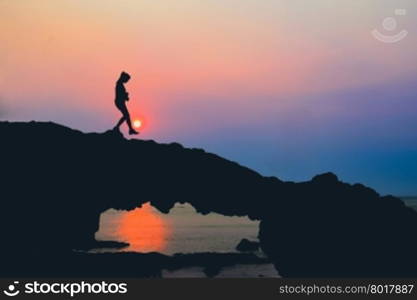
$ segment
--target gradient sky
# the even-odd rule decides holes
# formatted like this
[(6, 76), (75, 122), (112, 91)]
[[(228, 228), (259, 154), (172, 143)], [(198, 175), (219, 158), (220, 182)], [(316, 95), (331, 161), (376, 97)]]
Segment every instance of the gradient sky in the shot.
[[(120, 116), (113, 103), (115, 81), (122, 70), (129, 72), (133, 78), (126, 86), (131, 96), (129, 106), (132, 116), (143, 119), (144, 126), (141, 138), (167, 142), (177, 141), (188, 147), (200, 147), (253, 168), (264, 175), (273, 175), (285, 180), (306, 181), (317, 173), (331, 171), (347, 182), (363, 182), (384, 194), (417, 195), (417, 1), (411, 0), (177, 0), (0, 0), (0, 120), (50, 120), (85, 131), (103, 131), (112, 127)], [(405, 28), (410, 34), (397, 44), (385, 44), (373, 38), (370, 32), (374, 29), (391, 36)], [(394, 15), (398, 22), (398, 30), (388, 33), (382, 26), (382, 20)], [(407, 9), (406, 16), (395, 16), (393, 11), (398, 8)]]

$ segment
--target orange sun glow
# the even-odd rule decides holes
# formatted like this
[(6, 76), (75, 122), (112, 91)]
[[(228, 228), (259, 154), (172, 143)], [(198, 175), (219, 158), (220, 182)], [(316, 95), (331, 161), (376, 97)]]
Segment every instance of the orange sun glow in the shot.
[(160, 251), (165, 249), (168, 230), (166, 222), (154, 212), (150, 204), (145, 204), (140, 208), (136, 208), (136, 209), (126, 213), (121, 220), (118, 231), (121, 240), (128, 242), (130, 245), (129, 250), (133, 251), (144, 252)]

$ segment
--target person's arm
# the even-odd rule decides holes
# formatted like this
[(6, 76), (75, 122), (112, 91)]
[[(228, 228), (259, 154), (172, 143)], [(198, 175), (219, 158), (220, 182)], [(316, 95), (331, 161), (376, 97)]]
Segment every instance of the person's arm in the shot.
[(121, 101), (128, 101), (129, 99), (129, 95), (126, 90), (123, 84), (119, 82), (118, 81), (116, 88), (116, 99), (119, 99)]

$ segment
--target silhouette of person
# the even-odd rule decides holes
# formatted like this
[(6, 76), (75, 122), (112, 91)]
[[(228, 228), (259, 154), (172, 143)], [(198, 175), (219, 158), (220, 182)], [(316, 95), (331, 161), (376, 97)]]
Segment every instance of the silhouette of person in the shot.
[(129, 99), (129, 96), (124, 86), (124, 84), (128, 82), (130, 79), (130, 75), (127, 73), (123, 71), (120, 76), (116, 83), (115, 94), (115, 104), (117, 108), (121, 111), (122, 115), (123, 115), (114, 128), (115, 130), (119, 130), (119, 128), (125, 120), (129, 128), (129, 134), (133, 135), (134, 134), (138, 134), (138, 133), (132, 126), (129, 112), (126, 105), (126, 101), (130, 100)]

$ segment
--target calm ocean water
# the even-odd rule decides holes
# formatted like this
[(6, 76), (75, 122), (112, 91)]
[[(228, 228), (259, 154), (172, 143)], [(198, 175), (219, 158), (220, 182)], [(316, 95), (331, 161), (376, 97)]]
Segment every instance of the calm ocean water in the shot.
[[(212, 213), (204, 216), (195, 212), (194, 208), (188, 204), (183, 205), (177, 204), (169, 214), (163, 214), (148, 204), (129, 212), (112, 210), (108, 210), (101, 216), (100, 229), (96, 234), (97, 240), (108, 240), (128, 242), (131, 246), (116, 251), (153, 252), (154, 251), (169, 255), (178, 253), (215, 252), (237, 252), (235, 248), (242, 238), (257, 241), (258, 228), (259, 222), (250, 220), (245, 217), (227, 217)], [(278, 276), (277, 272), (271, 264), (265, 265), (244, 265), (225, 268), (218, 277), (256, 277), (260, 276), (271, 277)], [(205, 276), (200, 268), (188, 268), (182, 270), (164, 273), (164, 277), (201, 277)], [(401, 199), (409, 206), (417, 210), (417, 197), (405, 197)], [(114, 251), (116, 250), (100, 249), (99, 251)], [(263, 256), (262, 252), (256, 254)]]
[(405, 203), (407, 206), (414, 208), (413, 209), (417, 211), (417, 196), (412, 196), (414, 197), (403, 197), (401, 198)]
[[(147, 203), (142, 207), (129, 212), (109, 210), (102, 214), (100, 222), (100, 229), (96, 234), (96, 239), (128, 242), (131, 246), (116, 251), (154, 252), (154, 251), (169, 255), (177, 253), (220, 252), (237, 252), (235, 248), (242, 238), (257, 241), (258, 228), (259, 222), (250, 220), (246, 217), (227, 217), (217, 214), (211, 213), (205, 216), (197, 213), (193, 207), (187, 204), (183, 205), (177, 204), (169, 214), (162, 214)], [(218, 277), (278, 277), (277, 272), (271, 263), (263, 265), (240, 265), (224, 268)], [(163, 277), (205, 277), (202, 269), (197, 267), (184, 269), (172, 272), (164, 272)], [(115, 251), (107, 249), (101, 249), (95, 251)], [(260, 251), (257, 255), (264, 256)]]
[(243, 237), (252, 240), (257, 240), (259, 222), (250, 220), (245, 217), (227, 217), (212, 213), (204, 216), (195, 212), (194, 208), (189, 205), (176, 205), (169, 214), (162, 214), (147, 203), (142, 207), (129, 212), (110, 210), (101, 215), (100, 229), (95, 238), (101, 240), (111, 240), (128, 242), (131, 246), (121, 251), (149, 252), (156, 251), (164, 254), (206, 252), (236, 252), (235, 247)]

